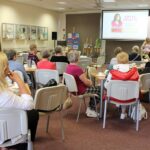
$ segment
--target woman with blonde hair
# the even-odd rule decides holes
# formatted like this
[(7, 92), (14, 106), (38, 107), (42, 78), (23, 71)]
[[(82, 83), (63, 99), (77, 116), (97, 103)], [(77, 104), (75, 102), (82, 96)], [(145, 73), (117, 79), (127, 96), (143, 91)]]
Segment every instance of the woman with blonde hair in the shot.
[[(8, 61), (6, 54), (2, 52), (0, 52), (0, 107), (3, 108), (11, 108), (22, 109), (27, 111), (28, 121), (28, 127), (31, 131), (31, 140), (34, 141), (36, 132), (37, 125), (39, 117), (38, 111), (34, 110), (34, 106), (33, 99), (31, 95), (29, 90), (18, 74), (9, 70)], [(9, 88), (8, 84), (6, 80), (6, 77), (11, 78), (9, 79), (13, 81), (11, 82), (16, 82), (18, 86), (19, 90), (19, 96), (14, 93)]]
[[(139, 77), (139, 74), (137, 68), (135, 67), (130, 66), (129, 61), (129, 57), (127, 53), (125, 52), (120, 52), (117, 56), (117, 58), (118, 64), (113, 66), (113, 67), (112, 71), (111, 69), (107, 77), (106, 81), (104, 85), (107, 90), (110, 80), (125, 80), (123, 81), (131, 80), (138, 81)], [(127, 116), (126, 111), (126, 107), (123, 107), (122, 105), (122, 112), (120, 118), (121, 119), (125, 119)]]
[(138, 45), (136, 45), (132, 47), (132, 51), (130, 55), (129, 56), (129, 61), (141, 61), (141, 57), (139, 53), (140, 53), (140, 49)]

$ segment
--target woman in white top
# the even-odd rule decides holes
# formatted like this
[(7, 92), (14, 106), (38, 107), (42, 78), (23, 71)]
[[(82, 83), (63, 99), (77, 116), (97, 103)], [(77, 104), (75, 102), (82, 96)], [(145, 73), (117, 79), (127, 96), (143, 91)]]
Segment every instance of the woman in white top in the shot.
[[(19, 76), (18, 74), (9, 70), (8, 61), (6, 54), (2, 52), (0, 52), (0, 107), (3, 108), (13, 108), (27, 110), (28, 122), (28, 126), (31, 131), (31, 138), (34, 142), (36, 130), (39, 116), (38, 112), (35, 110), (33, 110), (34, 106), (33, 99), (28, 88), (27, 88), (25, 84)], [(19, 88), (19, 96), (14, 93), (9, 89), (6, 79), (7, 75), (12, 81), (12, 82), (16, 82)]]

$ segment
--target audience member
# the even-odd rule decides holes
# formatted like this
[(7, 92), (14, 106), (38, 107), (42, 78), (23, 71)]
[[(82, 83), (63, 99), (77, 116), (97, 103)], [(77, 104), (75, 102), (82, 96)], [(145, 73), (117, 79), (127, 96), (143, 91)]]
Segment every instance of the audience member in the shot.
[[(7, 56), (2, 52), (0, 52), (0, 107), (3, 108), (10, 108), (27, 110), (28, 122), (28, 127), (31, 131), (31, 140), (34, 141), (39, 117), (38, 111), (34, 110), (34, 104), (33, 99), (28, 88), (27, 88), (25, 84), (22, 80), (17, 73), (13, 72), (12, 73), (9, 69)], [(19, 96), (14, 93), (9, 89), (6, 79), (7, 75), (12, 81), (17, 83), (19, 88)]]
[[(107, 88), (109, 84), (110, 80), (131, 80), (138, 81), (139, 77), (139, 75), (138, 71), (136, 67), (133, 67), (129, 65), (129, 60), (128, 56), (129, 57), (127, 53), (125, 52), (120, 52), (117, 56), (117, 58), (118, 64), (113, 66), (113, 67), (112, 71), (111, 69), (108, 75), (104, 85), (106, 89), (107, 89)], [(120, 118), (121, 119), (125, 119), (127, 116), (126, 111), (126, 107), (124, 106), (122, 106), (122, 112)]]
[(114, 49), (114, 53), (115, 57), (112, 58), (110, 62), (110, 66), (112, 66), (118, 64), (116, 56), (118, 56), (116, 55), (123, 51), (121, 47), (117, 47)]
[(149, 59), (150, 57), (150, 38), (146, 38), (141, 47), (142, 53), (143, 51), (142, 58), (145, 59)]
[[(83, 71), (81, 67), (79, 65), (78, 67), (78, 62), (80, 55), (79, 57), (79, 52), (75, 50), (73, 50), (68, 53), (68, 58), (70, 63), (67, 67), (66, 69), (66, 73), (73, 75), (76, 81), (78, 90), (78, 94), (84, 94), (85, 92), (88, 93), (94, 93), (98, 95), (98, 97), (96, 97), (97, 103), (101, 102), (100, 101), (100, 87), (93, 87), (92, 84), (91, 80), (90, 80), (86, 77), (86, 73), (84, 72)], [(86, 113), (88, 117), (97, 117), (97, 114), (95, 110), (95, 105), (94, 100), (95, 99), (91, 98), (89, 103), (89, 107), (87, 108)]]
[(37, 68), (40, 69), (49, 69), (56, 70), (56, 64), (52, 62), (49, 61), (50, 53), (48, 50), (44, 50), (46, 51), (43, 51), (42, 56), (42, 60), (40, 60), (37, 64)]
[(17, 61), (17, 54), (15, 50), (9, 49), (11, 50), (6, 50), (5, 52), (7, 56), (10, 70), (12, 71), (17, 70), (22, 72), (24, 79), (25, 83), (28, 83), (30, 86), (32, 84), (30, 79), (26, 72), (24, 67), (22, 63), (21, 65), (21, 63)]
[(139, 54), (140, 50), (139, 46), (136, 45), (132, 47), (132, 51), (130, 55), (129, 56), (129, 61), (141, 61), (141, 55)]
[(61, 46), (57, 46), (55, 49), (55, 55), (51, 57), (51, 62), (62, 62), (69, 63), (67, 56), (64, 56), (62, 51), (62, 47)]
[(36, 65), (37, 63), (39, 60), (39, 59), (36, 54), (37, 54), (37, 48), (36, 44), (31, 44), (30, 47), (30, 51), (28, 57), (28, 59), (35, 62)]

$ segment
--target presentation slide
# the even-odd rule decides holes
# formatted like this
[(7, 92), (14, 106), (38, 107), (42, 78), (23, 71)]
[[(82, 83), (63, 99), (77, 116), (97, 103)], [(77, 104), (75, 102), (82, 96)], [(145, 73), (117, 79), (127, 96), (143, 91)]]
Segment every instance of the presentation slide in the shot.
[(148, 31), (148, 19), (149, 11), (147, 10), (130, 10), (126, 11), (125, 10), (121, 11), (103, 11), (102, 28), (102, 39), (109, 39), (128, 40), (143, 40), (147, 37)]

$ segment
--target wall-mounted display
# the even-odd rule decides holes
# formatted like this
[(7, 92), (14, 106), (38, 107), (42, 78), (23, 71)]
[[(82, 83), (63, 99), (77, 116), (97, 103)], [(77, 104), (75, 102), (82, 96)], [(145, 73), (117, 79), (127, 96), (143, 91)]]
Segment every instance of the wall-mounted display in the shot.
[(36, 40), (37, 38), (37, 26), (30, 26), (30, 40)]
[(2, 26), (2, 38), (7, 39), (14, 39), (14, 24), (3, 23)]
[(24, 40), (27, 39), (27, 26), (25, 25), (16, 25), (16, 39)]
[(38, 27), (38, 39), (41, 40), (48, 40), (48, 28), (46, 27)]

